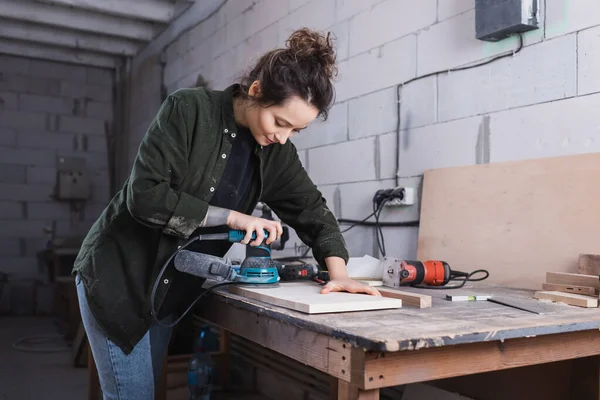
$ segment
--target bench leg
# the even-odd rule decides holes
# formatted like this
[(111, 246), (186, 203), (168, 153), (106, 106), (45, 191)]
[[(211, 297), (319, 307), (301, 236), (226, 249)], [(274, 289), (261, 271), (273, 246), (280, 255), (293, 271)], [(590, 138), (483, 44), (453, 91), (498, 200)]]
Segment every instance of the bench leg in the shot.
[(337, 400), (380, 400), (380, 394), (379, 389), (363, 390), (357, 388), (353, 386), (349, 383), (345, 381), (338, 379), (337, 392)]

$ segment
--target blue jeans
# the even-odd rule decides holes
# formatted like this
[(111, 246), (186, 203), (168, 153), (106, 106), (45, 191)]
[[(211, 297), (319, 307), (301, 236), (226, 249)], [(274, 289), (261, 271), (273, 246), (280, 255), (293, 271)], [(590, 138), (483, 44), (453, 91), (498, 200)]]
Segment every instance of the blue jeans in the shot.
[(155, 322), (129, 355), (125, 354), (118, 346), (108, 339), (105, 333), (94, 317), (90, 310), (86, 299), (84, 286), (81, 281), (79, 276), (76, 276), (76, 285), (82, 319), (98, 372), (102, 392), (105, 400), (149, 400), (154, 399), (155, 389), (160, 379), (165, 354), (170, 339), (171, 329), (160, 325)]

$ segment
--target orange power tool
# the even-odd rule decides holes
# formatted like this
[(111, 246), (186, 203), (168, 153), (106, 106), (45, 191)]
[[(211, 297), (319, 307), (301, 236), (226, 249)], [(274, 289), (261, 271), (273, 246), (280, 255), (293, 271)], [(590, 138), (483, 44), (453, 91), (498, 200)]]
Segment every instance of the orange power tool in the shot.
[[(383, 277), (384, 285), (394, 287), (406, 285), (425, 288), (436, 289), (446, 289), (459, 288), (469, 281), (479, 281), (484, 280), (489, 276), (489, 272), (485, 270), (477, 270), (470, 273), (452, 270), (447, 262), (438, 260), (416, 261), (392, 259), (387, 260), (386, 272)], [(456, 281), (460, 282), (458, 285), (446, 286), (451, 281)], [(478, 278), (472, 278), (476, 274), (482, 274), (485, 276)]]
[(452, 271), (449, 265), (443, 261), (427, 261), (423, 262), (419, 261), (414, 261), (402, 260), (400, 264), (400, 272), (399, 277), (401, 285), (402, 284), (438, 286), (446, 285), (450, 280), (452, 276)]

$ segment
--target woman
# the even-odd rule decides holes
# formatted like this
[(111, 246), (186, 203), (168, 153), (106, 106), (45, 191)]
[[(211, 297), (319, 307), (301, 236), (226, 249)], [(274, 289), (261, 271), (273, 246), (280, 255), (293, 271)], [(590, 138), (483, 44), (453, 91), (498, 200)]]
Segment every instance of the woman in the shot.
[[(274, 50), (262, 56), (257, 64), (241, 82), (221, 92), (200, 88), (178, 90), (165, 100), (142, 141), (129, 178), (92, 227), (83, 244), (74, 267), (82, 316), (99, 374), (101, 385), (106, 399), (152, 399), (169, 338), (169, 330), (156, 323), (151, 315), (150, 296), (156, 275), (168, 257), (195, 232), (226, 228), (245, 230), (247, 234), (242, 243), (258, 246), (264, 239), (263, 230), (270, 232), (265, 243), (270, 244), (282, 234), (281, 223), (250, 216), (258, 200), (266, 203), (284, 221), (294, 228), (303, 242), (310, 246), (318, 263), (329, 271), (331, 280), (322, 290), (323, 295), (332, 291), (362, 292), (379, 296), (375, 289), (348, 278), (346, 267), (348, 253), (336, 219), (304, 169), (289, 138), (305, 128), (318, 116), (326, 118), (334, 97), (332, 78), (336, 70), (335, 54), (328, 37), (303, 28), (293, 33), (286, 43), (286, 48)], [(156, 292), (155, 303), (160, 320), (170, 318), (183, 306), (189, 305), (201, 290), (202, 281), (171, 268), (165, 273)], [(199, 242), (193, 250), (223, 256), (231, 243)], [(250, 241), (252, 233), (258, 235), (254, 241)]]

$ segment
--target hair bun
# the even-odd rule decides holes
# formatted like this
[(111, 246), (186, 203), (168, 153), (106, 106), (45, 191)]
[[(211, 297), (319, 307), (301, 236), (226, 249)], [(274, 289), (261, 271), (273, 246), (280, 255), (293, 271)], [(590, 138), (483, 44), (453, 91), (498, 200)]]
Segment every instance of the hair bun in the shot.
[(336, 56), (335, 51), (331, 43), (330, 34), (325, 35), (319, 32), (307, 28), (303, 28), (295, 31), (287, 40), (286, 43), (288, 50), (298, 61), (305, 60), (315, 60), (321, 64), (330, 79), (337, 74)]

